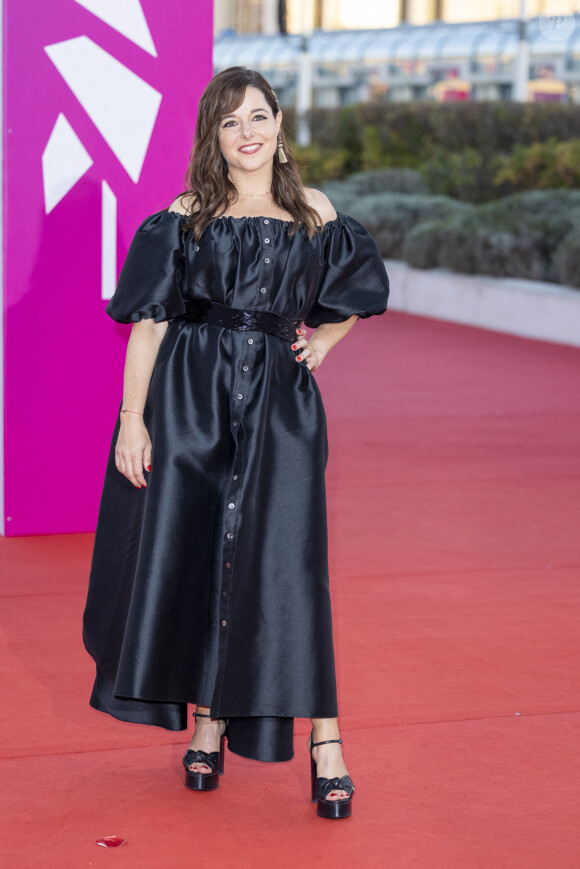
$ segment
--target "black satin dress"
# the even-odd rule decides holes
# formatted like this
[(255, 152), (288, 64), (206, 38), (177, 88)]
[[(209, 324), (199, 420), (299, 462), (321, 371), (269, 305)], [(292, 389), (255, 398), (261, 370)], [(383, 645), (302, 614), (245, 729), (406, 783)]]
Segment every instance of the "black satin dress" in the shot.
[(326, 419), (319, 390), (305, 363), (297, 363), (289, 342), (261, 331), (242, 331), (184, 319), (184, 300), (211, 300), (238, 309), (273, 312), (312, 326), (383, 313), (389, 289), (384, 265), (373, 239), (357, 221), (340, 214), (310, 241), (302, 227), (290, 238), (291, 223), (273, 218), (225, 218), (213, 220), (197, 243), (185, 229), (186, 217), (166, 210), (148, 217), (136, 233), (107, 313), (122, 324), (146, 318), (169, 321), (153, 371), (143, 418), (152, 440), (152, 466), (145, 489), (137, 489), (115, 468), (114, 455), (120, 420), (114, 430), (97, 527), (83, 631), (85, 645), (98, 667), (90, 705), (123, 720), (179, 730), (187, 728), (187, 703), (209, 706), (214, 717), (229, 718), (229, 749), (244, 756), (269, 761), (288, 760), (293, 754), (293, 717), (336, 717), (337, 705), (329, 589), (324, 471), (327, 459)]

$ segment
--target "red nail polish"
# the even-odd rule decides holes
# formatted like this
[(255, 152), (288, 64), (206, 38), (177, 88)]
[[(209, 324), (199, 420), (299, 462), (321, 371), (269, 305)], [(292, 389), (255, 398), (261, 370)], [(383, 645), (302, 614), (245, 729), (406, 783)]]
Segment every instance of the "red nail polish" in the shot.
[(146, 466), (146, 470), (149, 471), (151, 471), (151, 465), (147, 465), (149, 466)]
[(297, 349), (297, 345), (292, 345), (292, 348), (290, 349), (295, 350)]
[(303, 357), (299, 356), (295, 358), (298, 360), (296, 361), (301, 361), (301, 358)]

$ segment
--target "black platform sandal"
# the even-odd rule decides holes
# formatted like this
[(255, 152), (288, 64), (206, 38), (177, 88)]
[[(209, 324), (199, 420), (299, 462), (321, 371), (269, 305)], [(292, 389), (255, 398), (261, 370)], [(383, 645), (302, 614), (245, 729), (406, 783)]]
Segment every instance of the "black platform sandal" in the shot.
[[(201, 750), (188, 750), (182, 760), (185, 770), (185, 784), (186, 788), (199, 791), (209, 791), (219, 788), (219, 776), (224, 773), (225, 743), (227, 728), (226, 722), (226, 728), (220, 739), (220, 747), (219, 751), (207, 753)], [(188, 768), (194, 763), (200, 763), (209, 767), (211, 772), (207, 773), (195, 772)], [(194, 712), (193, 718), (201, 717), (212, 718), (209, 714)]]
[[(354, 789), (354, 784), (348, 775), (339, 778), (329, 779), (321, 777), (317, 778), (317, 767), (312, 755), (312, 748), (325, 744), (336, 743), (342, 744), (342, 739), (334, 739), (313, 743), (313, 730), (310, 739), (311, 771), (311, 783), (312, 801), (317, 803), (317, 815), (324, 818), (335, 819), (351, 817), (352, 811), (352, 800)], [(327, 800), (328, 795), (334, 790), (344, 790), (349, 794), (347, 798), (335, 800)]]

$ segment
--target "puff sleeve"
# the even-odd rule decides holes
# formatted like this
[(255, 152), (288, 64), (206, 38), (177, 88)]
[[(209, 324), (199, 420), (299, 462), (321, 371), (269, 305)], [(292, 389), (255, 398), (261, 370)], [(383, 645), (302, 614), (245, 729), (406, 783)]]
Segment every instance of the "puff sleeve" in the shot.
[(122, 323), (138, 322), (142, 319), (153, 319), (158, 322), (181, 316), (184, 312), (181, 290), (184, 280), (185, 266), (184, 262), (182, 222), (178, 213), (164, 211), (152, 215), (145, 219), (135, 234), (126, 257), (115, 292), (105, 310), (115, 321)]
[(338, 214), (336, 219), (326, 224), (322, 232), (326, 234), (324, 241), (325, 265), (314, 304), (304, 321), (308, 327), (315, 328), (321, 324), (343, 322), (353, 315), (363, 318), (385, 313), (389, 291), (389, 282), (382, 257), (372, 236), (359, 222), (349, 216)]

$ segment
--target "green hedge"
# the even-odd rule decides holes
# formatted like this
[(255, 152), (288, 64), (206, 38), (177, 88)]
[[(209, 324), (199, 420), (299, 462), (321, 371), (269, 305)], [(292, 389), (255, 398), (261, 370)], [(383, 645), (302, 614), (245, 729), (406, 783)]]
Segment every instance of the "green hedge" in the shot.
[[(367, 103), (335, 108), (314, 108), (310, 114), (314, 142), (326, 149), (344, 148), (360, 156), (366, 144), (367, 151), (372, 151), (373, 142), (368, 140), (368, 128), (376, 129), (376, 139), (383, 150), (402, 161), (424, 160), (431, 148), (438, 146), (457, 151), (467, 147), (497, 152), (511, 150), (515, 144), (525, 145), (551, 138), (562, 140), (580, 137), (580, 113), (576, 105), (547, 103), (523, 104), (512, 102), (468, 102), (454, 103), (415, 102), (403, 103)], [(290, 137), (294, 137), (294, 109), (285, 108), (283, 124)]]
[(580, 288), (580, 226), (574, 226), (555, 251), (553, 262), (555, 278), (559, 282), (572, 287)]
[[(488, 201), (516, 191), (536, 186), (533, 172), (522, 186), (521, 180), (497, 175), (506, 168), (505, 159), (521, 161), (521, 151), (538, 143), (580, 140), (580, 112), (577, 106), (569, 104), (522, 104), (510, 102), (476, 102), (454, 103), (413, 102), (409, 103), (370, 103), (331, 109), (315, 108), (311, 113), (313, 144), (308, 148), (294, 148), (309, 183), (318, 185), (332, 179), (341, 179), (359, 171), (392, 167), (420, 170), (432, 192), (475, 202)], [(292, 139), (294, 130), (294, 112), (285, 108), (283, 124)], [(569, 186), (574, 173), (566, 172), (567, 181), (561, 186)]]
[(553, 190), (528, 192), (507, 197), (499, 201), (478, 206), (464, 213), (421, 223), (407, 234), (401, 255), (411, 265), (417, 268), (430, 268), (441, 267), (464, 273), (519, 277), (528, 279), (560, 282), (580, 288), (580, 191)]
[(557, 142), (553, 137), (544, 142), (537, 142), (528, 146), (516, 145), (509, 155), (499, 157), (497, 161), (498, 170), (494, 180), (495, 185), (508, 185), (518, 190), (568, 188), (580, 188), (580, 138)]
[(357, 196), (380, 193), (428, 194), (429, 190), (424, 178), (420, 172), (408, 169), (390, 169), (377, 169), (353, 174), (343, 181), (334, 183), (330, 182), (324, 188), (347, 193)]
[(404, 189), (421, 190), (421, 177), (411, 171), (381, 170), (354, 175), (343, 182), (333, 181), (322, 187), (336, 208), (359, 220), (372, 233), (384, 258), (403, 258), (413, 267), (425, 269), (439, 267), (470, 274), (485, 274), (558, 282), (580, 288), (580, 191), (562, 189), (524, 192), (476, 206), (444, 196), (427, 195), (423, 192), (398, 192)]
[(406, 238), (413, 228), (426, 221), (462, 215), (471, 210), (471, 206), (446, 197), (416, 194), (382, 193), (356, 197), (347, 191), (340, 196), (337, 190), (328, 192), (335, 207), (363, 223), (373, 236), (383, 257), (402, 258)]

